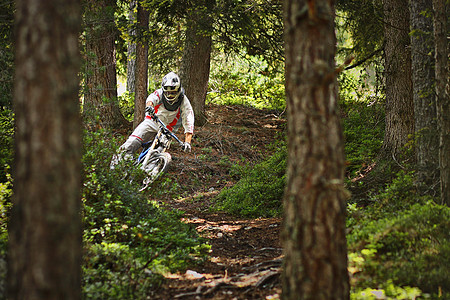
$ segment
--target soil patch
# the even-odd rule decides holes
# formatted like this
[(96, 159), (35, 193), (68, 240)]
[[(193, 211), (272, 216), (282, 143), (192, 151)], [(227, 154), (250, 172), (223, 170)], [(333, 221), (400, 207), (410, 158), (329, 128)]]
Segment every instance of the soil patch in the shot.
[(208, 239), (211, 249), (209, 260), (203, 264), (182, 274), (171, 274), (151, 299), (278, 299), (281, 292), (280, 277), (281, 259), (280, 230), (281, 218), (241, 218), (221, 212), (211, 212), (212, 199), (223, 189), (234, 184), (238, 180), (230, 175), (230, 164), (255, 163), (271, 153), (267, 146), (272, 145), (285, 128), (285, 120), (272, 111), (262, 110), (240, 106), (207, 106), (208, 124), (196, 130), (193, 141), (193, 152), (184, 153), (176, 149), (171, 149), (173, 161), (168, 171), (184, 189), (189, 191), (189, 196), (181, 199), (157, 199), (167, 206), (184, 211), (183, 221), (192, 225), (200, 234)]

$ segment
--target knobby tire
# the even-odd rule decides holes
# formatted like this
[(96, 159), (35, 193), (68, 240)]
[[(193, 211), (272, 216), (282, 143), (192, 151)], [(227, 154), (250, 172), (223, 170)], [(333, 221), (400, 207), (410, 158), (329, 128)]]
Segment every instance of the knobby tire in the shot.
[(171, 155), (166, 152), (161, 153), (153, 153), (152, 156), (148, 160), (146, 165), (142, 165), (141, 167), (148, 175), (146, 179), (144, 179), (143, 186), (141, 189), (141, 191), (145, 189), (157, 178), (168, 169), (169, 164), (171, 161)]

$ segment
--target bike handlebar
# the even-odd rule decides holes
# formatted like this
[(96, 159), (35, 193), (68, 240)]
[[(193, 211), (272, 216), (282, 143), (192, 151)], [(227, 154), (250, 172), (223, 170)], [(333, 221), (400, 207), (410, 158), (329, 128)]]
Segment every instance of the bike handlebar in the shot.
[(158, 118), (154, 112), (152, 113), (150, 113), (151, 118), (152, 118), (160, 125), (162, 129), (164, 134), (167, 135), (168, 135), (176, 140), (180, 145), (181, 146), (185, 145), (184, 144), (174, 133), (170, 131), (164, 123)]

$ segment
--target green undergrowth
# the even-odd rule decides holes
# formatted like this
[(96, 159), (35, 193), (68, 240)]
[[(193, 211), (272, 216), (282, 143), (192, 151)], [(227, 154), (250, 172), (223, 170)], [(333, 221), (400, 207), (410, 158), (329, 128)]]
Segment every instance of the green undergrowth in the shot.
[[(273, 155), (255, 165), (248, 164), (244, 167), (234, 166), (232, 172), (239, 180), (235, 185), (222, 191), (216, 199), (216, 209), (223, 210), (243, 216), (279, 216), (282, 212), (282, 197), (284, 192), (287, 149), (284, 141), (280, 141), (274, 146), (276, 150)], [(374, 163), (382, 143), (384, 128), (384, 116), (382, 103), (372, 103), (368, 100), (349, 100), (341, 105), (345, 142), (345, 149), (347, 165), (347, 184), (352, 184), (349, 179), (358, 176), (363, 169)]]
[(0, 296), (5, 294), (6, 275), (7, 265), (8, 234), (7, 229), (12, 204), (12, 186), (13, 182), (11, 174), (11, 169), (13, 158), (14, 146), (14, 121), (13, 112), (9, 109), (0, 107)]
[[(436, 204), (436, 199), (429, 196), (420, 196), (414, 183), (415, 177), (414, 172), (406, 170), (411, 166), (404, 165), (404, 170), (390, 166), (389, 162), (380, 161), (377, 156), (382, 144), (384, 129), (383, 103), (364, 101), (348, 101), (341, 105), (347, 165), (346, 184), (352, 191), (357, 184), (358, 191), (366, 191), (348, 201), (347, 235), (348, 243), (349, 270), (351, 275), (351, 299), (450, 299), (450, 278), (448, 268), (450, 264), (450, 240), (450, 208)], [(215, 199), (215, 209), (223, 210), (238, 215), (252, 217), (282, 216), (282, 200), (285, 182), (286, 154), (286, 147), (281, 141), (273, 155), (256, 164), (243, 167), (233, 166), (232, 171), (234, 176), (239, 179), (235, 185), (222, 191)], [(350, 180), (361, 175), (371, 175), (371, 180)], [(370, 165), (375, 166), (376, 161), (376, 168), (367, 174), (363, 173)]]
[(158, 203), (149, 201), (148, 194), (138, 191), (144, 174), (129, 161), (123, 161), (111, 171), (108, 164), (119, 142), (102, 132), (86, 133), (84, 158), (83, 216), (84, 232), (83, 292), (86, 299), (143, 299), (160, 284), (164, 274), (185, 269), (203, 260), (209, 249), (206, 241), (199, 237), (193, 228), (179, 221), (181, 214), (176, 211), (170, 211), (159, 207)]
[[(437, 299), (448, 299), (450, 295), (450, 279), (448, 267), (450, 263), (450, 208), (436, 204), (430, 197), (419, 196), (414, 185), (414, 177), (412, 173), (403, 171), (398, 173), (395, 179), (380, 193), (371, 197), (372, 204), (365, 207), (359, 207), (355, 204), (349, 204), (347, 223), (348, 232), (347, 239), (349, 247), (349, 269), (352, 274), (352, 286), (356, 295), (369, 287), (379, 292), (383, 292), (392, 299), (414, 299), (413, 295), (420, 295), (424, 298)], [(395, 291), (401, 294), (395, 296)]]
[(231, 188), (222, 190), (216, 198), (215, 210), (224, 210), (234, 214), (251, 217), (257, 217), (261, 216), (268, 217), (279, 216), (281, 213), (281, 208), (282, 204), (281, 199), (283, 194), (286, 178), (285, 172), (286, 170), (286, 160), (287, 154), (285, 142), (279, 142), (276, 146), (276, 152), (266, 160), (254, 165), (234, 166), (232, 172), (235, 176), (242, 176), (240, 180)]
[(8, 240), (8, 236), (7, 227), (10, 215), (11, 205), (12, 187), (10, 182), (4, 183), (0, 182), (0, 299), (2, 298), (1, 295), (5, 295), (7, 270), (7, 262)]
[[(376, 193), (371, 194), (365, 207), (349, 200), (348, 207), (347, 230), (349, 269), (351, 276), (351, 299), (448, 299), (450, 295), (450, 279), (448, 267), (450, 263), (450, 208), (436, 204), (433, 198), (419, 195), (416, 189), (413, 172), (401, 171), (393, 175), (393, 180), (384, 188)], [(280, 147), (280, 151), (268, 159), (256, 165), (243, 168), (236, 168), (237, 173), (246, 175), (235, 186), (222, 191), (216, 199), (216, 208), (240, 215), (255, 217), (279, 216), (282, 210), (281, 203), (285, 177), (282, 171), (285, 166), (286, 150)]]
[(9, 170), (13, 160), (14, 130), (14, 121), (13, 112), (8, 109), (4, 109), (0, 107), (0, 183), (4, 183), (8, 181)]
[(206, 102), (221, 105), (238, 105), (251, 106), (260, 109), (271, 109), (280, 111), (284, 110), (285, 104), (284, 72), (269, 72), (267, 63), (260, 58), (248, 56), (242, 57), (237, 55), (233, 57), (218, 56), (213, 59), (212, 64), (209, 85), (210, 91), (208, 92)]
[(384, 126), (385, 120), (384, 107), (383, 103), (378, 102), (370, 103), (371, 98), (366, 100), (353, 100), (341, 101), (340, 106), (342, 117), (342, 123), (344, 139), (346, 162), (347, 162), (346, 171), (347, 178), (354, 178), (358, 176), (362, 170), (374, 163), (382, 145), (384, 134)]

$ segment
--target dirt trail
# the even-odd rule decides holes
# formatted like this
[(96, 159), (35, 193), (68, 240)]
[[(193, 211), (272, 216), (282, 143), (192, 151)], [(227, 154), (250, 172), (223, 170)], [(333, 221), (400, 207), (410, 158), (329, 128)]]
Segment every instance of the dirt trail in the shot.
[(188, 154), (172, 149), (173, 162), (169, 169), (169, 173), (176, 174), (177, 182), (183, 189), (191, 191), (189, 197), (181, 199), (160, 199), (169, 207), (185, 211), (183, 221), (192, 224), (200, 234), (208, 239), (212, 249), (209, 261), (183, 274), (173, 274), (151, 299), (277, 299), (281, 292), (280, 279), (281, 256), (282, 252), (279, 239), (281, 219), (274, 218), (245, 219), (223, 213), (212, 213), (209, 209), (212, 199), (222, 189), (235, 183), (236, 179), (229, 174), (229, 165), (241, 162), (243, 157), (248, 161), (256, 161), (268, 154), (263, 150), (276, 139), (277, 134), (283, 130), (286, 122), (269, 111), (264, 111), (238, 106), (209, 106), (207, 110), (209, 123), (201, 128), (197, 128), (193, 142), (193, 152)]

